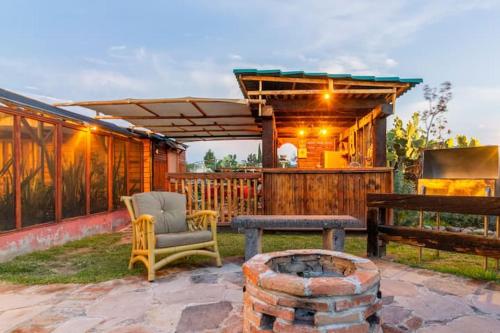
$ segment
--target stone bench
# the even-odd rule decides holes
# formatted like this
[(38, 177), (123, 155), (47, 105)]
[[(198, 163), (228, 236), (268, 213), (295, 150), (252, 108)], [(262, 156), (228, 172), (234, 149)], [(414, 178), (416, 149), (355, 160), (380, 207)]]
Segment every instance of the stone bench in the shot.
[(323, 229), (323, 248), (329, 250), (344, 251), (345, 228), (358, 228), (362, 227), (362, 223), (357, 219), (351, 216), (343, 215), (240, 215), (232, 219), (232, 228), (245, 233), (245, 260), (249, 259), (255, 255), (262, 252), (262, 238), (263, 230), (283, 230), (318, 229)]

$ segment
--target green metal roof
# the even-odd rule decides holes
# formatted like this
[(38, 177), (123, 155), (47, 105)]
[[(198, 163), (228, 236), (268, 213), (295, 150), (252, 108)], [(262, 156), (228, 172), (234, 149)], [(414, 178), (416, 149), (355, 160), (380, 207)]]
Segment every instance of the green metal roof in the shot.
[(266, 76), (285, 77), (321, 78), (344, 79), (349, 79), (363, 81), (386, 82), (391, 82), (410, 83), (411, 87), (423, 82), (423, 78), (411, 78), (389, 77), (366, 76), (362, 75), (340, 74), (332, 74), (324, 72), (315, 72), (293, 71), (282, 71), (278, 69), (261, 70), (253, 69), (233, 69), (233, 73), (236, 75), (249, 75)]

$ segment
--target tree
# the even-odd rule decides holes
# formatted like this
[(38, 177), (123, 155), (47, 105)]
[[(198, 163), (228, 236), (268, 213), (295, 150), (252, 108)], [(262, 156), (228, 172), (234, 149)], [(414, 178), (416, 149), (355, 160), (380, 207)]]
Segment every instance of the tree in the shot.
[(186, 170), (188, 172), (193, 172), (195, 171), (197, 167), (197, 163), (187, 163)]
[(473, 137), (469, 138), (468, 139), (466, 135), (457, 135), (455, 136), (456, 144), (453, 138), (448, 138), (450, 139), (446, 140), (445, 144), (447, 148), (456, 148), (475, 147), (480, 146), (480, 144), (479, 140)]
[(246, 165), (249, 166), (255, 167), (259, 164), (257, 156), (255, 153), (250, 153), (247, 157), (246, 161), (245, 162)]
[(217, 161), (216, 166), (216, 168), (237, 168), (238, 164), (236, 157), (237, 158), (236, 154), (228, 154), (221, 160)]
[(260, 165), (262, 162), (262, 153), (261, 146), (260, 142), (258, 146), (257, 157), (257, 161)]
[(205, 166), (213, 171), (215, 170), (216, 166), (216, 158), (214, 152), (210, 149), (205, 153), (204, 158), (204, 162)]
[(423, 130), (420, 125), (420, 114), (415, 112), (405, 126), (401, 118), (397, 117), (394, 120), (393, 128), (387, 133), (387, 158), (390, 165), (396, 169), (405, 172), (406, 167), (414, 164), (419, 160), (421, 153), (425, 147), (425, 135)]
[(424, 145), (426, 148), (432, 145), (433, 141), (439, 145), (445, 141), (444, 135), (452, 133), (447, 127), (447, 121), (445, 114), (448, 110), (448, 104), (452, 98), (452, 91), (451, 93), (452, 86), (449, 81), (446, 81), (441, 84), (439, 89), (436, 87), (432, 88), (428, 85), (425, 85), (423, 89), (424, 93), (424, 98), (428, 104), (428, 108), (421, 112), (421, 118), (425, 125), (424, 132), (425, 130), (425, 141)]

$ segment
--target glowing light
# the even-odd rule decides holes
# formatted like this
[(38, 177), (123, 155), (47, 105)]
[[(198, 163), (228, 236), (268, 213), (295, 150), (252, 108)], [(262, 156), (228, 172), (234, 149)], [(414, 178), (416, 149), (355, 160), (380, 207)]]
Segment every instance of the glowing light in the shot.
[(325, 93), (324, 92), (323, 97), (325, 100), (329, 100), (331, 97), (330, 93)]
[(97, 130), (97, 126), (91, 126), (90, 129), (92, 131), (96, 131)]
[(320, 135), (322, 136), (326, 136), (328, 134), (328, 130), (325, 128), (321, 128), (319, 132)]
[(305, 130), (304, 129), (301, 129), (298, 131), (298, 135), (302, 137), (305, 135)]

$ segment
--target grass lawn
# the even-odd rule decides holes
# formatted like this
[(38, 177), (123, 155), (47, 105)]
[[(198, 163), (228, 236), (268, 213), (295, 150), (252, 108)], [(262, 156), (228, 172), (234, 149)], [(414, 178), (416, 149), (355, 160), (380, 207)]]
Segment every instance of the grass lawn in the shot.
[[(131, 272), (127, 269), (131, 245), (121, 242), (122, 234), (114, 233), (90, 237), (46, 250), (32, 253), (18, 257), (11, 261), (0, 264), (0, 280), (26, 284), (71, 283), (84, 283), (97, 282), (134, 275), (146, 274), (140, 263)], [(390, 259), (408, 265), (480, 279), (500, 282), (500, 275), (492, 271), (485, 272), (482, 268), (483, 257), (464, 255), (445, 252), (441, 252), (439, 257), (435, 256), (435, 251), (424, 249), (424, 261), (418, 265), (417, 258), (418, 250), (413, 247), (391, 243), (388, 248), (388, 255)], [(264, 236), (263, 247), (265, 252), (295, 248), (321, 248), (322, 243), (321, 236), (316, 234), (269, 234)], [(227, 232), (220, 232), (219, 237), (220, 250), (223, 257), (242, 256), (244, 251), (244, 235)], [(361, 256), (365, 255), (366, 243), (365, 236), (349, 236), (346, 240), (346, 252)], [(191, 257), (182, 259), (171, 265), (187, 267), (210, 263), (212, 259), (204, 257)], [(490, 267), (495, 267), (494, 261), (490, 259)]]

